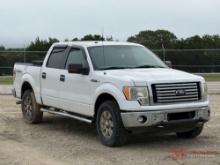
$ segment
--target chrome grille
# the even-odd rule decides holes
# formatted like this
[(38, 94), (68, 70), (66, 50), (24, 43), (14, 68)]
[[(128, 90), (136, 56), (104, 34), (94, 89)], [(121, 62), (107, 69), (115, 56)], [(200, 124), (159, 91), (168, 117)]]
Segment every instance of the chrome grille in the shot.
[(201, 99), (200, 84), (199, 82), (188, 82), (184, 83), (170, 83), (156, 84), (152, 84), (152, 90), (154, 103), (173, 103), (186, 102), (197, 101)]

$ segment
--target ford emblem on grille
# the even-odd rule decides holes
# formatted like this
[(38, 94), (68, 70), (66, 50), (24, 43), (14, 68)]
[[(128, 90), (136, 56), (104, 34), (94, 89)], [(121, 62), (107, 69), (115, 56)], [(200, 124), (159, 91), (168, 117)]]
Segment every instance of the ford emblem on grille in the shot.
[(185, 94), (185, 90), (181, 89), (179, 89), (175, 91), (176, 96), (184, 96)]

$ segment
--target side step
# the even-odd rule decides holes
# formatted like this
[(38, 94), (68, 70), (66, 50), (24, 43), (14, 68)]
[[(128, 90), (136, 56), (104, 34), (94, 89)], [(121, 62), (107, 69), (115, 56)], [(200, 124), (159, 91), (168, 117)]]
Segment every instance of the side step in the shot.
[(16, 101), (16, 103), (17, 105), (23, 103), (21, 102), (23, 101), (20, 100)]
[(69, 113), (65, 111), (58, 111), (50, 109), (42, 108), (41, 109), (42, 112), (47, 112), (53, 114), (59, 115), (72, 118), (78, 120), (88, 123), (92, 123), (92, 120), (84, 117), (82, 117), (75, 115)]

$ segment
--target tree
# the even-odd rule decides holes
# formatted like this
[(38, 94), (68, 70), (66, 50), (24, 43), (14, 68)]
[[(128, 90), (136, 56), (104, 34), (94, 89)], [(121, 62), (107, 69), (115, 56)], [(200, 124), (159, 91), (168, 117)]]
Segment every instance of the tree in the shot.
[(129, 37), (128, 40), (130, 42), (140, 43), (140, 44), (144, 45), (149, 48), (154, 49), (160, 49), (162, 48), (162, 44), (165, 48), (174, 48), (177, 41), (177, 37), (172, 33), (166, 30), (155, 30), (157, 31), (145, 30), (147, 31), (142, 31), (137, 34), (137, 35)]
[(80, 39), (83, 41), (101, 41), (105, 39), (100, 35), (94, 34), (96, 35), (89, 34), (87, 35), (86, 35), (82, 38)]
[(73, 41), (78, 41), (80, 40), (76, 37), (71, 40)]
[(6, 48), (2, 45), (0, 45), (0, 51), (4, 51), (5, 49)]
[(92, 35), (94, 34), (88, 34), (84, 36), (80, 39), (78, 38), (77, 37), (72, 39), (72, 41), (113, 41), (114, 40), (112, 36), (108, 37), (108, 36), (105, 38), (100, 35), (96, 34)]
[(199, 49), (200, 48), (204, 48), (204, 42), (202, 38), (200, 36), (196, 35), (189, 38), (186, 38), (184, 41), (184, 48), (191, 49), (195, 48)]
[(53, 43), (58, 42), (59, 42), (59, 40), (55, 38), (50, 38), (47, 40), (40, 40), (40, 38), (38, 37), (34, 40), (36, 41), (31, 42), (29, 46), (28, 45), (27, 50), (32, 51), (47, 51)]

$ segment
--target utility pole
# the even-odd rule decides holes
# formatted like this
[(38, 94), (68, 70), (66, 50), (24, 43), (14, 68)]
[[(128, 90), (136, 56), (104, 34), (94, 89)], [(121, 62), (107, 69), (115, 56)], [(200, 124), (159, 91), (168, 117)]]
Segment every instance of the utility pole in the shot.
[(163, 60), (165, 63), (166, 59), (166, 55), (165, 48), (163, 43), (163, 39), (161, 35), (162, 50), (163, 52)]
[(23, 51), (24, 59), (24, 63), (26, 63), (26, 49), (24, 44)]
[(163, 55), (163, 60), (165, 63), (166, 59), (166, 54), (164, 44), (162, 42)]

